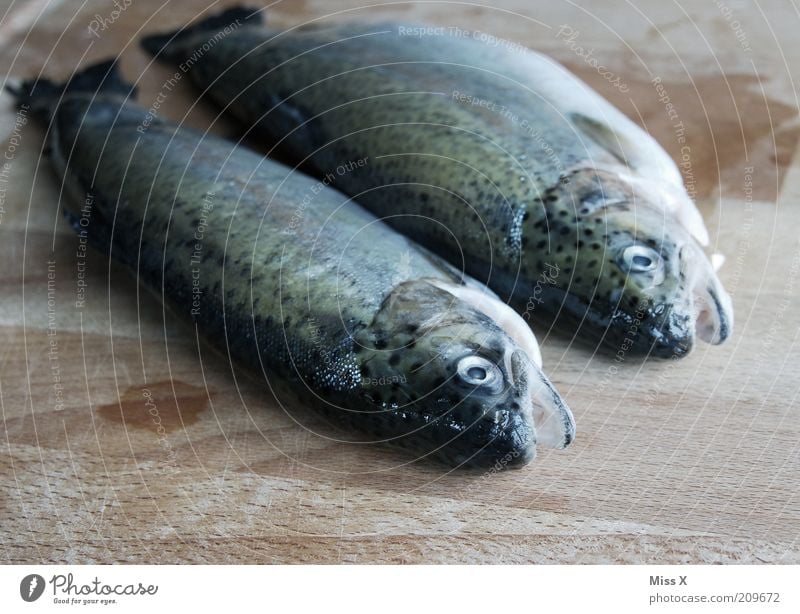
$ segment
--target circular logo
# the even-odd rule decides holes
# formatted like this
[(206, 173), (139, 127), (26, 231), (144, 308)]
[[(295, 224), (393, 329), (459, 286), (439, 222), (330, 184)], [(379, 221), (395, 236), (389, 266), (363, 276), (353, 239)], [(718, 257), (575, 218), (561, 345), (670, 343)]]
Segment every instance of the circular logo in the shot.
[(23, 600), (27, 602), (32, 602), (37, 600), (41, 596), (44, 591), (45, 585), (45, 580), (41, 575), (35, 574), (30, 574), (23, 578), (20, 584), (20, 594)]

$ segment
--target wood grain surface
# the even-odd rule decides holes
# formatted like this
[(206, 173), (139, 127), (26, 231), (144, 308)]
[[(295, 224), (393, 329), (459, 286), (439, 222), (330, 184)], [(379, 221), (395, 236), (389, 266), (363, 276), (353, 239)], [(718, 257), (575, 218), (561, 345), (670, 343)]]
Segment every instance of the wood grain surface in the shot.
[[(8, 95), (0, 97), (0, 376), (0, 560), (7, 563), (334, 562), (625, 562), (800, 562), (799, 427), (800, 228), (797, 99), (800, 18), (790, 3), (780, 2), (537, 1), (419, 3), (310, 0), (275, 2), (267, 18), (283, 27), (314, 19), (405, 19), (479, 30), (547, 52), (569, 66), (651, 132), (684, 166), (712, 233), (713, 248), (728, 256), (721, 276), (734, 296), (736, 334), (722, 347), (699, 346), (689, 358), (673, 362), (615, 362), (555, 332), (538, 330), (548, 371), (575, 411), (580, 434), (567, 452), (540, 451), (538, 461), (519, 471), (499, 473), (447, 472), (439, 466), (414, 462), (392, 449), (347, 445), (312, 419), (302, 428), (276, 407), (259, 382), (235, 370), (121, 269), (89, 250), (82, 274), (78, 239), (60, 215), (58, 185), (42, 154), (43, 131), (15, 113)], [(77, 2), (32, 0), (0, 4), (0, 71), (6, 75), (65, 77), (80, 65), (120, 53), (125, 76), (139, 81), (141, 105), (153, 105), (172, 69), (154, 65), (136, 46), (140, 34), (182, 25), (198, 14), (232, 3), (133, 1), (118, 13), (110, 1)], [(161, 114), (229, 137), (238, 133), (183, 82), (166, 96)], [(679, 117), (671, 118), (655, 80), (659, 78)], [(621, 80), (614, 85), (592, 65), (592, 57)], [(106, 26), (95, 35), (88, 29), (93, 19)]]

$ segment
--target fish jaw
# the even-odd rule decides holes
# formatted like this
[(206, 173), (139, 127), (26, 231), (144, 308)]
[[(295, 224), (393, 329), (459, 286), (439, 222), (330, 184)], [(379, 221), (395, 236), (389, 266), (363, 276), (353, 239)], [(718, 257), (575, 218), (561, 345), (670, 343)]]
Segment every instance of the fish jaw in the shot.
[(536, 442), (550, 448), (562, 449), (571, 444), (575, 437), (576, 431), (576, 426), (573, 414), (568, 406), (547, 377), (538, 366), (529, 361), (525, 361), (515, 354), (512, 358), (512, 371), (516, 373), (525, 370), (524, 377), (528, 385), (531, 411), (531, 418), (536, 438)]
[(576, 433), (576, 426), (574, 417), (571, 410), (549, 380), (541, 371), (537, 370), (538, 381), (532, 386), (531, 399), (534, 409), (534, 422), (537, 434), (537, 442), (548, 447), (559, 449), (567, 448), (574, 440)]
[(698, 311), (696, 323), (696, 331), (699, 338), (713, 345), (718, 345), (722, 343), (730, 336), (733, 326), (733, 316), (732, 303), (730, 297), (724, 290), (720, 291), (713, 287), (707, 287), (696, 294), (696, 304)]
[(645, 338), (651, 341), (646, 351), (652, 356), (662, 358), (677, 358), (687, 355), (694, 348), (697, 339), (713, 345), (720, 345), (731, 335), (733, 327), (733, 311), (730, 297), (720, 284), (712, 282), (698, 284), (692, 294), (692, 299), (686, 307), (673, 307), (660, 326), (652, 327)]
[(615, 352), (619, 355), (661, 358), (679, 358), (688, 354), (695, 345), (694, 319), (689, 306), (650, 306), (640, 311), (618, 309), (615, 303), (600, 301), (596, 299), (587, 305), (581, 296), (562, 291), (559, 300), (563, 308), (561, 318), (570, 322), (577, 332), (575, 336), (587, 343), (604, 348), (606, 352)]
[[(477, 450), (470, 450), (463, 456), (463, 460), (459, 466), (466, 468), (479, 468), (494, 472), (506, 469), (519, 469), (533, 461), (537, 457), (535, 429), (532, 422), (519, 412), (505, 415), (500, 423), (486, 431), (482, 438), (485, 443)], [(449, 462), (452, 451), (446, 454)]]
[(689, 354), (695, 346), (696, 337), (694, 329), (694, 318), (681, 309), (671, 308), (659, 324), (653, 325), (644, 324), (643, 333), (643, 352), (652, 357), (667, 359), (681, 358)]
[(698, 276), (693, 289), (693, 307), (695, 315), (695, 331), (698, 338), (713, 345), (722, 344), (732, 333), (734, 321), (734, 313), (731, 297), (724, 288), (717, 273), (718, 265), (721, 267), (720, 256), (709, 261), (698, 247), (694, 250), (701, 253), (694, 257), (704, 259), (705, 263), (702, 274)]

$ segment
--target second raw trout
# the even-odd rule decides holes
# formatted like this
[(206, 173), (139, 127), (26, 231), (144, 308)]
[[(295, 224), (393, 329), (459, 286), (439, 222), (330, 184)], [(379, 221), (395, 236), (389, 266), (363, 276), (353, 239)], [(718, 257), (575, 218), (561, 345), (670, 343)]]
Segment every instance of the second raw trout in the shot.
[[(235, 9), (173, 33), (146, 38), (143, 45), (152, 53), (178, 64), (213, 99), (320, 176), (335, 176), (335, 184), (388, 223), (487, 284), (526, 317), (558, 322), (576, 336), (606, 345), (613, 350), (666, 357), (685, 356), (698, 338), (719, 344), (730, 335), (733, 323), (732, 304), (702, 246), (709, 241), (703, 220), (682, 185), (680, 171), (656, 142), (568, 71), (543, 56), (517, 47), (492, 46), (446, 29), (393, 23), (314, 25), (282, 31), (260, 27), (260, 14), (247, 9)], [(368, 158), (366, 165), (337, 174), (336, 168), (352, 158)]]

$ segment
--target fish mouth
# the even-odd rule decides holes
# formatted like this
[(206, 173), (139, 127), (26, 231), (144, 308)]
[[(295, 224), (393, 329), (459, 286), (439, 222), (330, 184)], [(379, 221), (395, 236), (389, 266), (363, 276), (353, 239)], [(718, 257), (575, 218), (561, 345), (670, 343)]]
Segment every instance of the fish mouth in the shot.
[[(680, 358), (689, 354), (694, 347), (695, 343), (694, 319), (691, 314), (685, 313), (675, 308), (671, 308), (659, 324), (642, 323), (642, 329), (641, 340), (632, 346), (641, 353), (658, 358)], [(623, 340), (620, 347), (624, 348), (627, 343)]]
[(697, 282), (691, 294), (684, 302), (665, 305), (660, 308), (664, 315), (649, 322), (645, 320), (639, 324), (639, 339), (633, 342), (620, 339), (619, 348), (628, 346), (636, 351), (660, 358), (679, 358), (688, 355), (695, 345), (697, 339), (715, 345), (721, 344), (731, 335), (733, 326), (733, 312), (731, 299), (720, 283), (716, 275), (712, 273), (711, 277), (707, 276)]
[(733, 311), (731, 298), (721, 285), (715, 274), (713, 281), (699, 287), (694, 294), (694, 305), (696, 313), (695, 322), (695, 330), (698, 337), (704, 341), (714, 345), (722, 344), (731, 334), (733, 326)]
[[(713, 345), (721, 344), (731, 335), (733, 327), (733, 309), (731, 297), (724, 288), (717, 273), (717, 268), (696, 244), (687, 250), (688, 258), (682, 258), (684, 275), (688, 276), (687, 266), (688, 262), (703, 263), (693, 285), (690, 303), (688, 309), (692, 314), (693, 331), (697, 338)], [(721, 259), (720, 255), (715, 256)]]
[(530, 417), (535, 436), (536, 442), (551, 448), (562, 449), (571, 444), (575, 437), (576, 431), (576, 426), (573, 414), (569, 407), (540, 368), (535, 364), (520, 350), (516, 350), (511, 356), (511, 368), (514, 380), (527, 386), (528, 392)]
[(567, 292), (562, 299), (563, 310), (558, 318), (574, 327), (570, 330), (574, 338), (606, 353), (615, 353), (623, 355), (662, 358), (674, 358), (686, 356), (695, 345), (695, 319), (690, 309), (679, 308), (675, 305), (663, 305), (656, 308), (650, 307), (643, 313), (619, 309), (618, 305), (596, 300), (588, 305), (580, 296)]
[[(458, 466), (469, 468), (490, 468), (494, 471), (520, 468), (532, 462), (536, 456), (536, 440), (535, 429), (531, 420), (521, 412), (506, 413), (503, 422), (483, 433), (478, 442), (461, 455)], [(459, 459), (459, 455), (453, 458)]]

